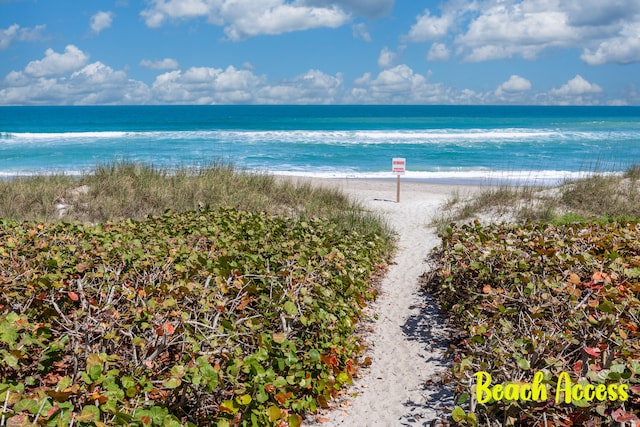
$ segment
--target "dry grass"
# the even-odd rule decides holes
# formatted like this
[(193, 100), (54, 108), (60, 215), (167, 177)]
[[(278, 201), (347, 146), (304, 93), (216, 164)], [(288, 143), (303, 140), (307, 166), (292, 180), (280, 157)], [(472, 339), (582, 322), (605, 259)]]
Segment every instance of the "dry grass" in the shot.
[(350, 229), (375, 230), (390, 234), (388, 226), (378, 217), (368, 212), (338, 189), (317, 187), (307, 182), (299, 183), (279, 179), (269, 174), (241, 171), (228, 164), (216, 163), (206, 167), (182, 168), (173, 171), (127, 162), (117, 162), (97, 167), (92, 173), (78, 177), (59, 175), (16, 178), (0, 182), (0, 217), (22, 220), (55, 221), (78, 221), (95, 223), (126, 218), (141, 218), (147, 215), (157, 215), (169, 210), (178, 212), (203, 208), (230, 207), (252, 211), (261, 211), (294, 217), (325, 217), (337, 219), (340, 226)]
[(621, 175), (603, 174), (594, 174), (589, 177), (573, 181), (568, 181), (556, 187), (512, 186), (489, 187), (478, 194), (463, 197), (457, 191), (443, 204), (441, 216), (432, 223), (441, 231), (452, 222), (462, 222), (477, 218), (493, 221), (540, 221), (557, 223), (583, 221), (606, 221), (618, 219), (640, 219), (640, 166), (634, 166)]

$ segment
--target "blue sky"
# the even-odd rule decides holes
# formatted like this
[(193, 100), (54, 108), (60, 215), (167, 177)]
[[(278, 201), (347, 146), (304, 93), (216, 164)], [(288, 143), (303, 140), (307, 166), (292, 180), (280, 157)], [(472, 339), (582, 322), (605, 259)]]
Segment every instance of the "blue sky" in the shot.
[(640, 0), (629, 0), (303, 0), (0, 0), (0, 105), (175, 104), (515, 104), (640, 105)]

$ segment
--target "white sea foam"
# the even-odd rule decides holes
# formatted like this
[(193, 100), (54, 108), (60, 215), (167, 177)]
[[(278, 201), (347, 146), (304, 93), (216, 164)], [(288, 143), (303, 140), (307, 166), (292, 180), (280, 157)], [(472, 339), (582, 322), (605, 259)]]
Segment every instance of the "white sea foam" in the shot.
[[(590, 140), (605, 141), (612, 138), (612, 132), (591, 131), (585, 132), (551, 129), (505, 128), (499, 129), (471, 129), (393, 130), (282, 130), (259, 131), (209, 130), (181, 131), (145, 131), (139, 132), (127, 131), (75, 132), (47, 133), (3, 133), (0, 142), (12, 141), (17, 142), (73, 142), (101, 140), (184, 140), (188, 141), (199, 140), (215, 140), (223, 142), (268, 143), (353, 144), (413, 144), (483, 142), (536, 142)], [(615, 140), (638, 139), (639, 133), (619, 131), (615, 133)]]

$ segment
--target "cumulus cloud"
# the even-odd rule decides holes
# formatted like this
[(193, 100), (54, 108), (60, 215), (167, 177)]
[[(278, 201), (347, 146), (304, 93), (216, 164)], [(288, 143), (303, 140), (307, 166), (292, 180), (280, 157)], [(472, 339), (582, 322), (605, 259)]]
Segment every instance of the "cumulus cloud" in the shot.
[(346, 11), (354, 14), (368, 18), (378, 18), (388, 14), (393, 9), (394, 0), (303, 0), (301, 4), (326, 7), (337, 6)]
[(537, 97), (540, 103), (558, 105), (600, 105), (606, 103), (603, 96), (604, 90), (599, 85), (589, 82), (580, 75), (576, 76), (560, 87), (551, 89), (549, 92), (541, 94)]
[(237, 70), (232, 65), (225, 69), (202, 67), (192, 67), (185, 71), (178, 70), (165, 73), (158, 76), (152, 85), (151, 90), (155, 99), (161, 103), (178, 104), (226, 104), (249, 103), (253, 102), (256, 91), (264, 84), (264, 79), (254, 75), (250, 70)]
[(225, 28), (225, 34), (232, 40), (241, 40), (246, 38), (263, 34), (274, 35), (290, 32), (324, 27), (336, 28), (347, 22), (349, 18), (347, 14), (335, 6), (330, 8), (308, 7), (295, 6), (291, 4), (283, 4), (270, 8), (263, 8), (257, 7), (255, 2), (247, 0), (242, 0), (230, 4), (226, 17), (230, 22)]
[(31, 28), (21, 28), (19, 24), (14, 24), (5, 29), (0, 29), (0, 51), (8, 48), (14, 40), (21, 41), (34, 41), (42, 38), (41, 32), (47, 27), (45, 25), (41, 25)]
[(352, 33), (354, 38), (358, 38), (363, 40), (367, 42), (371, 42), (372, 39), (370, 34), (367, 28), (366, 24), (362, 23), (352, 24)]
[(350, 19), (350, 15), (333, 2), (321, 7), (306, 4), (302, 2), (288, 3), (283, 0), (272, 0), (257, 2), (253, 0), (152, 0), (150, 8), (144, 10), (141, 14), (149, 27), (159, 27), (168, 19), (190, 19), (200, 17), (206, 17), (209, 22), (216, 25), (223, 25), (225, 33), (230, 40), (241, 40), (246, 38), (263, 34), (274, 35), (295, 31), (326, 27), (335, 28), (344, 24)]
[(524, 78), (517, 75), (512, 75), (507, 81), (498, 86), (496, 90), (496, 94), (500, 96), (506, 93), (513, 93), (526, 91), (530, 90), (532, 86), (530, 81)]
[(90, 27), (93, 32), (97, 34), (101, 32), (106, 29), (110, 28), (112, 24), (114, 14), (111, 12), (99, 11), (91, 17), (90, 22)]
[(175, 59), (169, 58), (165, 58), (161, 60), (152, 60), (144, 59), (140, 62), (140, 66), (150, 69), (157, 70), (173, 70), (178, 68), (179, 64)]
[(623, 22), (634, 15), (640, 12), (640, 3), (635, 0), (610, 0), (606, 1), (592, 0), (565, 0), (557, 5), (567, 13), (570, 24), (576, 26), (584, 26), (605, 27), (619, 22)]
[(380, 52), (380, 54), (378, 60), (378, 66), (381, 68), (388, 68), (392, 66), (395, 61), (397, 57), (397, 54), (386, 47)]
[(427, 61), (447, 61), (450, 57), (450, 52), (448, 48), (445, 44), (441, 43), (433, 43), (427, 55)]
[(618, 36), (602, 41), (595, 50), (585, 49), (581, 57), (584, 62), (590, 65), (602, 65), (608, 63), (616, 63), (627, 64), (636, 62), (640, 62), (640, 19), (637, 23), (625, 25)]
[(356, 86), (351, 92), (350, 102), (370, 104), (380, 103), (407, 104), (447, 104), (453, 102), (452, 94), (444, 85), (436, 83), (429, 83), (426, 76), (415, 72), (405, 64), (401, 64), (389, 69), (381, 71), (376, 78), (372, 78), (371, 74), (367, 73), (355, 81)]
[(566, 96), (573, 96), (580, 95), (601, 93), (603, 90), (599, 85), (590, 83), (581, 76), (577, 74), (576, 76), (558, 89), (553, 89), (549, 92), (553, 95)]
[(283, 81), (275, 85), (265, 85), (258, 93), (257, 102), (265, 104), (324, 104), (341, 103), (343, 94), (343, 76), (339, 73), (333, 76), (325, 73), (319, 70), (309, 70), (307, 73), (288, 80)]
[(482, 61), (520, 56), (529, 59), (534, 59), (543, 50), (554, 47), (566, 47), (575, 44), (579, 37), (579, 33), (568, 25), (566, 14), (554, 9), (536, 7), (536, 2), (545, 0), (526, 0), (521, 3), (505, 2), (498, 3), (484, 10), (481, 15), (472, 21), (469, 25), (466, 33), (457, 37), (455, 41), (468, 50), (466, 57), (467, 61)]
[(4, 79), (4, 88), (0, 89), (0, 98), (3, 104), (10, 105), (74, 105), (141, 104), (149, 101), (149, 89), (144, 83), (129, 79), (124, 71), (116, 71), (99, 61), (85, 65), (75, 71), (61, 75), (46, 75), (36, 76), (25, 71), (12, 71)]
[(584, 50), (581, 59), (589, 65), (600, 65), (608, 63), (631, 63), (640, 62), (640, 3), (636, 0), (568, 0), (564, 1), (552, 0), (452, 0), (440, 6), (439, 14), (427, 9), (416, 20), (405, 37), (407, 41), (420, 43), (440, 40), (453, 41), (458, 45), (457, 53), (467, 61), (476, 62), (518, 57), (534, 60), (545, 50), (554, 49), (576, 48)]
[(47, 49), (43, 59), (29, 62), (25, 69), (26, 74), (36, 77), (44, 77), (60, 75), (77, 70), (87, 63), (89, 56), (73, 45), (67, 45), (65, 49), (64, 53), (57, 53), (52, 49)]
[(429, 9), (426, 9), (423, 14), (417, 17), (417, 21), (411, 28), (407, 37), (409, 41), (416, 42), (433, 41), (446, 35), (453, 23), (454, 17), (449, 14), (444, 14), (439, 17), (431, 15)]

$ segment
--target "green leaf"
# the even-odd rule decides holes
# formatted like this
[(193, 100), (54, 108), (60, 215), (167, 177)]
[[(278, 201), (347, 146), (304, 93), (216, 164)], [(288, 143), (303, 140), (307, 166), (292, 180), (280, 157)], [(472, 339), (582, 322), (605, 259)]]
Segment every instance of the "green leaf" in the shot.
[(19, 362), (17, 357), (11, 353), (7, 353), (4, 355), (3, 360), (4, 364), (5, 364), (11, 368), (18, 370), (19, 368)]
[(464, 392), (460, 394), (456, 400), (456, 405), (462, 405), (468, 401), (470, 397), (470, 394), (466, 392)]
[(236, 397), (236, 401), (241, 405), (243, 405), (245, 406), (250, 404), (252, 400), (251, 396), (247, 394), (246, 394)]
[(177, 378), (173, 377), (168, 379), (162, 383), (163, 388), (170, 389), (174, 389), (180, 386), (182, 382), (180, 378)]
[(267, 413), (268, 417), (271, 422), (274, 422), (280, 419), (282, 416), (281, 410), (277, 406), (273, 405), (267, 409)]
[(17, 413), (27, 410), (32, 414), (36, 414), (39, 410), (40, 404), (39, 402), (33, 399), (23, 399), (14, 404), (13, 411)]
[(298, 310), (296, 304), (290, 301), (286, 301), (284, 304), (284, 309), (288, 315), (294, 316), (298, 314)]
[(598, 307), (598, 309), (606, 313), (610, 313), (609, 314), (613, 312), (615, 308), (615, 306), (612, 302), (608, 301), (603, 301)]
[(460, 407), (456, 406), (453, 410), (451, 414), (453, 420), (458, 423), (465, 421), (467, 418), (466, 412)]
[(77, 422), (85, 422), (100, 421), (100, 410), (97, 406), (93, 405), (85, 405), (82, 410), (81, 414), (75, 418)]
[(530, 364), (528, 360), (523, 358), (521, 358), (517, 360), (517, 364), (520, 369), (525, 370), (529, 370), (530, 368)]

